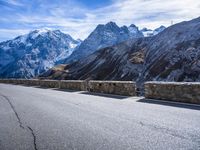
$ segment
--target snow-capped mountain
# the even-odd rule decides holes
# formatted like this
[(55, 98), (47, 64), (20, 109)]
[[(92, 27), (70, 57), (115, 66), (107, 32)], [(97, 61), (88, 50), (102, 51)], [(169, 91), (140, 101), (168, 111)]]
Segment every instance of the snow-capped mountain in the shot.
[(143, 37), (143, 35), (135, 25), (132, 25), (128, 27), (126, 26), (119, 27), (116, 23), (112, 22), (110, 22), (104, 25), (101, 24), (97, 26), (93, 32), (81, 43), (79, 47), (77, 47), (69, 58), (65, 61), (66, 63), (73, 62), (85, 57), (102, 48), (114, 45), (121, 42), (128, 40), (128, 39), (137, 38)]
[(166, 27), (162, 25), (163, 26), (161, 26), (158, 28), (157, 28), (154, 30), (146, 28), (144, 28), (141, 30), (140, 30), (142, 33), (144, 37), (149, 37), (154, 36), (166, 29)]
[(128, 27), (129, 32), (129, 36), (132, 38), (130, 39), (134, 38), (138, 38), (143, 37), (143, 36), (142, 32), (138, 29), (138, 27), (133, 24), (132, 24)]
[(76, 46), (80, 44), (80, 42), (73, 39), (70, 35), (62, 33), (61, 31), (57, 30), (39, 29), (40, 30), (35, 30), (25, 35), (19, 36), (12, 40), (10, 40), (0, 43), (0, 77), (4, 77), (23, 78), (23, 77), (28, 78), (36, 76), (45, 71), (51, 68), (58, 62), (70, 56)]
[(74, 63), (65, 66), (64, 70), (58, 73), (54, 70), (50, 70), (43, 74), (42, 77), (53, 79), (83, 79), (106, 80), (135, 80), (140, 87), (146, 81), (153, 81), (151, 80), (160, 81), (200, 81), (200, 17), (189, 21), (180, 23), (167, 28), (155, 36), (134, 39), (112, 46), (101, 49), (88, 56), (87, 59), (82, 59)]

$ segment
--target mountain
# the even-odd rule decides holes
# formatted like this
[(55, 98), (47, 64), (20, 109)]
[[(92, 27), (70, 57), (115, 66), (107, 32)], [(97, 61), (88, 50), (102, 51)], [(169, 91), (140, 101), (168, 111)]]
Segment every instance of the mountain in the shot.
[(142, 86), (145, 81), (150, 81), (154, 80), (161, 81), (200, 81), (200, 17), (193, 20), (185, 22), (180, 23), (169, 27), (155, 36), (145, 37), (138, 38), (129, 40), (116, 45), (104, 48), (97, 51), (87, 57), (80, 60), (74, 63), (64, 66), (62, 70), (51, 69), (43, 74), (42, 73), (41, 77), (53, 79), (83, 79), (106, 80), (132, 80), (136, 81), (139, 86)]
[(142, 82), (151, 80), (164, 81), (200, 81), (200, 17), (189, 21), (182, 22), (167, 28), (162, 32), (152, 38), (147, 47), (148, 51), (146, 53), (143, 70), (138, 80), (139, 83), (144, 83)]
[(80, 46), (75, 49), (71, 56), (67, 59), (66, 59), (65, 63), (73, 62), (85, 57), (102, 48), (109, 47), (107, 46), (112, 46), (118, 43), (125, 41), (129, 39), (143, 37), (143, 35), (136, 26), (132, 24), (131, 26), (127, 27), (128, 26), (118, 27), (115, 22), (110, 22), (104, 25), (101, 24), (97, 26), (93, 32), (80, 44)]
[(80, 44), (80, 42), (75, 40), (69, 35), (65, 34), (58, 30), (53, 30), (53, 31), (45, 29), (41, 29), (39, 30), (35, 30), (25, 35), (19, 36), (12, 40), (5, 41), (0, 43), (0, 77), (26, 78), (30, 78), (38, 75), (47, 70), (51, 68), (57, 63), (63, 59), (69, 57), (76, 46)]
[(144, 28), (141, 30), (139, 31), (142, 32), (143, 36), (146, 37), (154, 36), (161, 32), (165, 30), (167, 28), (165, 26), (161, 25), (160, 27), (153, 30), (152, 29)]
[[(109, 80), (136, 80), (139, 76), (139, 74), (142, 70), (144, 58), (144, 49), (141, 49), (148, 43), (149, 39), (150, 38), (142, 38), (138, 39), (134, 39), (123, 42), (114, 46), (104, 48), (90, 55), (86, 58), (65, 66), (62, 70), (56, 69), (61, 67), (59, 66), (55, 67), (44, 73), (39, 77), (54, 79), (80, 79)], [(140, 51), (137, 50), (139, 49)], [(134, 58), (131, 57), (136, 57)]]

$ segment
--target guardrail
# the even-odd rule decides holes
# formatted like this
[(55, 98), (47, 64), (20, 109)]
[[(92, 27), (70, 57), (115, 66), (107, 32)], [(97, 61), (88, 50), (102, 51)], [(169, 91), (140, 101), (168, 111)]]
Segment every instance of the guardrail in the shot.
[(0, 83), (20, 84), (22, 84), (30, 86), (38, 86), (50, 88), (56, 88), (73, 90), (84, 91), (94, 92), (101, 93), (114, 94), (128, 96), (136, 96), (136, 94), (135, 83), (131, 81), (95, 81), (89, 80), (91, 81), (81, 80), (48, 80), (28, 79), (0, 79)]
[(154, 99), (158, 99), (172, 101), (182, 102), (191, 103), (200, 104), (200, 82), (146, 82), (145, 85), (145, 98)]

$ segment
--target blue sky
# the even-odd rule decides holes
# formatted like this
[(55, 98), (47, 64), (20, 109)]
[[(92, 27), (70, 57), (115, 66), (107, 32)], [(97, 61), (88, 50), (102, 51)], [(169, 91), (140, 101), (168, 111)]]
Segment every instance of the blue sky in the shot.
[(144, 27), (153, 28), (159, 27), (161, 25), (169, 26), (172, 20), (176, 23), (186, 20), (189, 20), (200, 16), (200, 0), (0, 0), (0, 41), (10, 39), (22, 34), (26, 34), (32, 30), (40, 28), (59, 29), (62, 31), (71, 35), (75, 38), (79, 38), (83, 39), (87, 37), (90, 32), (99, 24), (104, 24), (110, 21), (115, 21), (119, 26), (126, 25), (134, 24), (142, 28)]

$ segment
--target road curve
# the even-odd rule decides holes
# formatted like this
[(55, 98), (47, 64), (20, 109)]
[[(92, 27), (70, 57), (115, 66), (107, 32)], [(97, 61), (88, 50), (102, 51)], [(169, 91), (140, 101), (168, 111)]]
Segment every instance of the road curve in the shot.
[(85, 92), (67, 91), (63, 91), (55, 89), (45, 89), (37, 87), (30, 87), (15, 85), (0, 84), (0, 150), (76, 150), (137, 150), (154, 150), (167, 149), (172, 150), (176, 149), (196, 150), (200, 150), (200, 106), (149, 100), (137, 97), (126, 97), (110, 95), (97, 94)]

